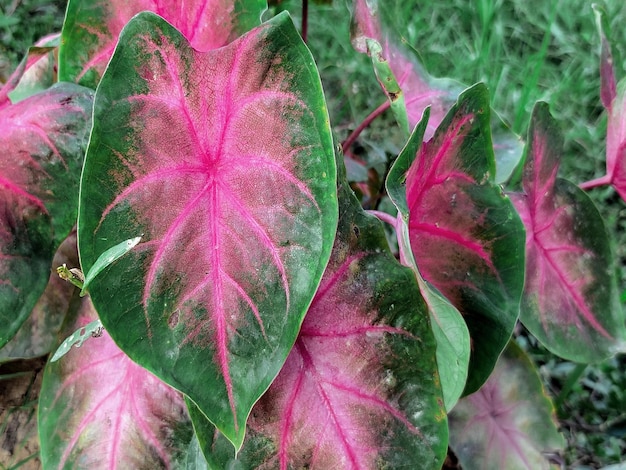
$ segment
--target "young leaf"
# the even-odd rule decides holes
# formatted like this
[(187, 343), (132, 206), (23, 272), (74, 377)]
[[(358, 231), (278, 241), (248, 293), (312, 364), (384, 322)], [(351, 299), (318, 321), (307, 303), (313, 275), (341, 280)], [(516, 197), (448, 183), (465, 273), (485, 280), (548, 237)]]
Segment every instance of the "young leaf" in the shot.
[(372, 59), (374, 70), (378, 81), (389, 100), (392, 111), (400, 127), (407, 136), (410, 131), (405, 99), (403, 92), (399, 85), (389, 64), (383, 55), (383, 51), (381, 45), (376, 40), (368, 38), (366, 41), (368, 54)]
[(55, 250), (67, 236), (76, 222), (78, 187), (87, 133), (90, 127), (92, 94), (90, 90), (71, 84), (58, 84), (44, 92), (36, 94), (18, 103), (0, 106), (0, 147), (2, 151), (0, 155), (0, 348), (10, 339), (30, 313), (45, 287), (50, 273), (50, 264)]
[(137, 245), (140, 242), (141, 238), (140, 236), (123, 241), (108, 249), (98, 257), (85, 276), (81, 291), (81, 296), (85, 295), (88, 287), (96, 276), (118, 259), (127, 253)]
[(514, 342), (510, 342), (500, 358), (491, 376), (479, 391), (461, 400), (450, 414), (450, 444), (463, 468), (517, 470), (533, 470), (553, 468), (547, 456), (564, 450), (565, 442), (563, 436), (559, 434), (553, 406), (547, 396), (537, 372), (529, 358)]
[(91, 337), (97, 337), (101, 336), (103, 330), (101, 321), (97, 319), (84, 326), (79, 328), (64, 340), (50, 359), (50, 362), (55, 362), (65, 355), (75, 346), (78, 348), (82, 346), (85, 341)]
[[(182, 459), (192, 437), (192, 431), (182, 395), (130, 360), (115, 344), (106, 331), (101, 336), (90, 340), (79, 349), (73, 348), (63, 360), (46, 365), (39, 405), (39, 428), (42, 464), (46, 468), (172, 468), (175, 462)], [(84, 298), (67, 324), (66, 332), (83, 327), (98, 318), (88, 298)]]
[(287, 357), (329, 257), (337, 221), (336, 172), (333, 147), (320, 80), (311, 57), (287, 14), (280, 15), (222, 49), (201, 53), (192, 49), (182, 35), (158, 16), (145, 11), (128, 24), (96, 94), (93, 128), (81, 185), (79, 227), (79, 248), (84, 270), (88, 271), (101, 253), (119, 241), (143, 234), (141, 243), (98, 276), (88, 289), (105, 327), (127, 355), (188, 395), (237, 447), (241, 446), (250, 409), (274, 378)]
[(560, 131), (550, 114), (546, 103), (538, 103), (533, 111), (522, 175), (522, 191), (510, 194), (527, 230), (526, 243), (526, 280), (522, 304), (521, 321), (546, 347), (559, 356), (578, 362), (590, 362), (609, 357), (622, 345), (625, 336), (623, 316), (618, 297), (609, 240), (602, 218), (588, 196), (573, 184), (557, 178), (562, 142)]
[[(463, 315), (469, 329), (473, 345), (468, 382), (465, 392), (470, 393), (479, 388), (489, 375), (501, 351), (507, 343), (517, 319), (524, 275), (524, 230), (512, 204), (493, 181), (494, 161), (489, 128), (489, 103), (487, 89), (481, 83), (464, 92), (439, 127), (431, 140), (422, 144), (415, 156), (400, 157), (414, 160), (406, 175), (406, 199), (408, 207), (408, 233), (411, 250), (418, 268), (424, 279), (435, 286)], [(418, 144), (405, 147), (403, 153), (414, 151)], [(420, 141), (417, 135), (411, 139)]]
[(69, 0), (62, 35), (62, 45), (59, 52), (59, 80), (76, 82), (94, 89), (97, 85), (113, 52), (122, 28), (133, 16), (142, 11), (151, 11), (160, 15), (176, 28), (190, 41), (193, 48), (200, 51), (206, 51), (218, 48), (227, 44), (245, 32), (259, 25), (261, 15), (267, 7), (266, 0), (193, 0), (182, 3), (165, 0)]
[[(438, 82), (427, 75), (418, 62), (410, 58), (393, 40), (387, 31), (383, 31), (380, 22), (378, 10), (378, 2), (369, 0), (354, 0), (353, 6), (354, 10), (352, 22), (352, 44), (357, 51), (370, 55), (376, 68), (384, 67), (388, 70), (386, 74), (379, 78), (379, 82), (390, 99), (400, 95), (404, 98), (396, 106), (402, 105), (403, 111), (408, 117), (409, 128), (413, 128), (419, 121), (426, 106), (431, 106), (431, 120), (426, 131), (426, 139), (430, 138), (448, 110), (452, 105), (460, 89), (459, 85), (454, 86), (451, 82), (443, 80)], [(371, 50), (372, 39), (381, 45), (380, 50)], [(394, 88), (388, 90), (390, 83), (402, 90), (399, 94)], [(401, 118), (397, 120), (402, 126), (406, 117)], [(394, 92), (390, 97), (389, 91)], [(393, 77), (392, 81), (387, 77)]]
[[(410, 467), (428, 469), (440, 468), (447, 449), (447, 433), (445, 409), (442, 402), (435, 360), (435, 345), (424, 304), (412, 271), (399, 265), (389, 252), (380, 222), (363, 212), (347, 185), (340, 187), (341, 216), (332, 256), (319, 289), (306, 316), (298, 339), (285, 365), (274, 382), (252, 410), (247, 439), (237, 457), (238, 463), (245, 468), (369, 469)], [(205, 442), (209, 460), (221, 468), (234, 464), (232, 449), (229, 455), (218, 433), (207, 435), (206, 425), (199, 434), (200, 443)]]
[(616, 96), (616, 82), (610, 43), (607, 37), (609, 26), (604, 8), (600, 5), (596, 4), (592, 4), (595, 16), (597, 26), (601, 41), (600, 73), (601, 81), (601, 91), (600, 95), (603, 106), (607, 109), (611, 108), (613, 100)]

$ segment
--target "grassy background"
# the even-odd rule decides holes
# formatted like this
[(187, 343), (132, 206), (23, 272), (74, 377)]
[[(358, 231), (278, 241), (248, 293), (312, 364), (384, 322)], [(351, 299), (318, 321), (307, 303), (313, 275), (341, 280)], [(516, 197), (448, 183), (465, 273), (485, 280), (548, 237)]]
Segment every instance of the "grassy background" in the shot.
[[(491, 91), (492, 105), (518, 134), (524, 135), (533, 105), (538, 100), (547, 101), (565, 136), (561, 175), (578, 184), (604, 174), (606, 117), (599, 99), (599, 41), (590, 0), (461, 0), (412, 2), (395, 0), (380, 0), (384, 12), (419, 53), (427, 70), (436, 77), (450, 77), (467, 84), (484, 81)], [(598, 365), (581, 366), (556, 358), (547, 352), (530, 336), (521, 331), (517, 339), (533, 355), (546, 385), (556, 399), (557, 411), (569, 445), (565, 457), (568, 468), (596, 468), (626, 460), (626, 358), (623, 354)], [(343, 138), (384, 99), (373, 76), (369, 59), (354, 52), (349, 42), (349, 11), (345, 0), (334, 0), (334, 7), (316, 3), (310, 6), (309, 44), (318, 63), (325, 88), (330, 91), (329, 109), (337, 137)], [(0, 78), (7, 76), (31, 44), (39, 37), (61, 28), (66, 0), (1, 0), (0, 5)], [(626, 301), (626, 205), (611, 188), (598, 188), (589, 192), (606, 221), (617, 257), (622, 298)], [(393, 120), (388, 113), (372, 125), (361, 137), (356, 147), (382, 162), (403, 143), (390, 129)], [(626, 3), (620, 0), (606, 0), (605, 5), (611, 25), (611, 36), (618, 79), (626, 75)], [(298, 16), (300, 0), (285, 0), (280, 4)]]

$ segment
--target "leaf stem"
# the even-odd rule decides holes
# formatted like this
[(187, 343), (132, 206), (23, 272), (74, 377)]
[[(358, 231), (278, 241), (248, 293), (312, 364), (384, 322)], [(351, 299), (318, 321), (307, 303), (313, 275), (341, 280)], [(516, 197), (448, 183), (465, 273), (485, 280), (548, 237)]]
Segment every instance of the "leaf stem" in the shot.
[(586, 182), (580, 184), (579, 187), (584, 190), (587, 190), (595, 187), (612, 184), (611, 183), (611, 178), (608, 174), (603, 176)]
[(375, 216), (380, 220), (389, 224), (396, 229), (397, 227), (397, 218), (385, 212), (377, 210), (366, 210), (367, 213)]
[(302, 38), (305, 43), (307, 42), (308, 22), (308, 0), (302, 0), (302, 21), (301, 34)]
[(61, 266), (57, 267), (56, 271), (60, 278), (71, 283), (78, 288), (82, 289), (84, 284), (84, 277), (81, 271), (75, 268), (73, 269), (68, 269), (65, 263)]
[(386, 100), (364, 119), (358, 127), (354, 129), (350, 135), (342, 142), (342, 149), (345, 154), (349, 148), (356, 140), (362, 131), (370, 125), (374, 120), (388, 109), (390, 108), (390, 101)]

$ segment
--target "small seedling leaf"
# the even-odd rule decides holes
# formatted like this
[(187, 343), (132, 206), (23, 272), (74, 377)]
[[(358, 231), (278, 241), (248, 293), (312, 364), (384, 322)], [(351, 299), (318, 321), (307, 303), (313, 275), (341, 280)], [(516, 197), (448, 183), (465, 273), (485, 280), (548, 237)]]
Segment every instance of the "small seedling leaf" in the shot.
[(103, 327), (100, 320), (95, 320), (85, 326), (78, 329), (63, 341), (50, 360), (51, 362), (55, 362), (68, 353), (73, 346), (80, 347), (89, 337), (97, 337), (101, 335)]
[(107, 267), (113, 263), (118, 259), (127, 253), (137, 245), (141, 239), (141, 235), (124, 241), (108, 249), (100, 255), (88, 272), (84, 280), (80, 295), (83, 296), (86, 294), (88, 285), (92, 282), (95, 277)]

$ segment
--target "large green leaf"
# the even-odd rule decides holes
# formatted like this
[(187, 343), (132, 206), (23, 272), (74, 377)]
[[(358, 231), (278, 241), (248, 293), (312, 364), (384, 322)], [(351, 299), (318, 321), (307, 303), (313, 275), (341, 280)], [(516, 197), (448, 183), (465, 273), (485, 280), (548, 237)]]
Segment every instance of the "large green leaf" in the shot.
[(321, 86), (314, 62), (287, 14), (281, 15), (225, 47), (205, 53), (196, 52), (178, 31), (154, 14), (145, 12), (133, 18), (121, 35), (119, 45), (96, 93), (93, 130), (84, 170), (80, 197), (79, 244), (83, 272), (88, 272), (101, 253), (125, 240), (142, 236), (140, 244), (97, 276), (88, 289), (103, 323), (116, 341), (132, 358), (189, 396), (237, 447), (241, 446), (250, 409), (271, 383), (287, 357), (329, 257), (337, 222), (336, 169), (331, 135)]

